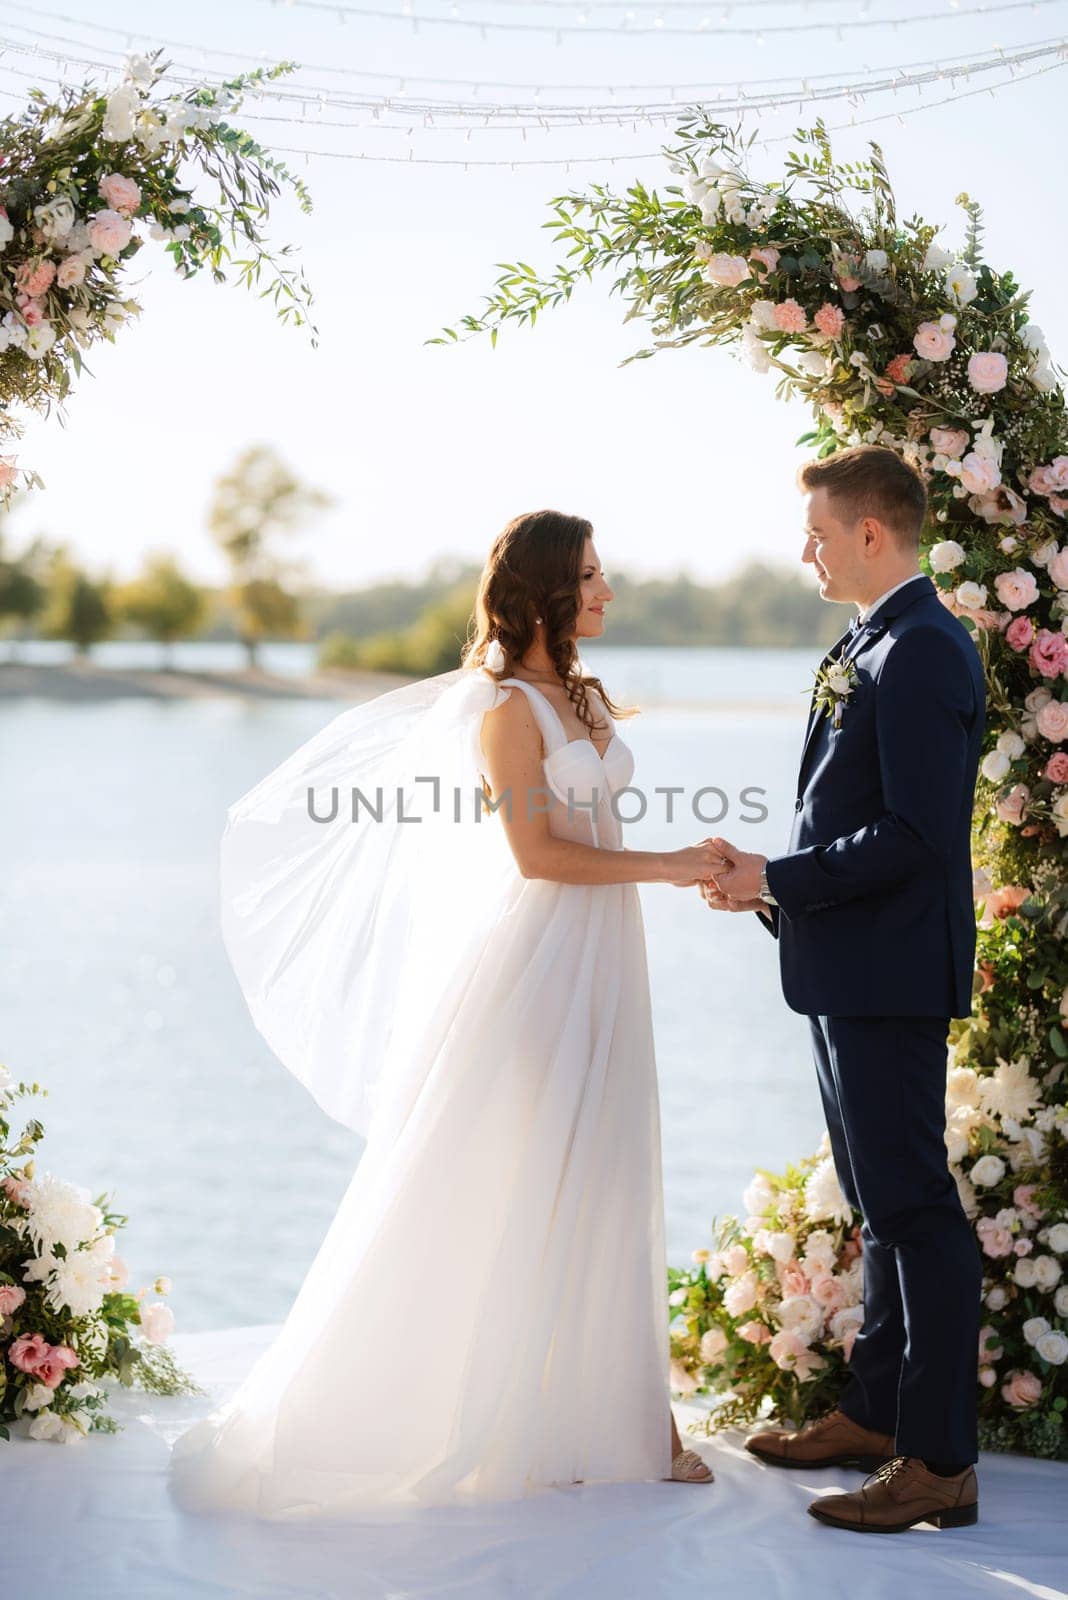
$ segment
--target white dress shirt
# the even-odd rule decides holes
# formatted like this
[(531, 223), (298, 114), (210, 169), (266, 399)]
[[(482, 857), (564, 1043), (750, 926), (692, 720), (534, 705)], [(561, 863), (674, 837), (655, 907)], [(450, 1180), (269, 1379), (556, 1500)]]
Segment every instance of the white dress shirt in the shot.
[(867, 607), (858, 607), (860, 620), (863, 620), (880, 606), (894, 593), (923, 574), (918, 571), (893, 586)]

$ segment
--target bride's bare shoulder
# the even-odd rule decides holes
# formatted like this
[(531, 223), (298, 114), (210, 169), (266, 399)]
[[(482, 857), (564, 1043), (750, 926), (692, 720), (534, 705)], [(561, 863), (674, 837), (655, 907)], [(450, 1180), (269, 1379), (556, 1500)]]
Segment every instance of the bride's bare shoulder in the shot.
[(495, 749), (504, 750), (540, 747), (541, 737), (536, 716), (526, 693), (514, 685), (500, 685), (501, 692), (495, 705), (484, 714), (482, 722), (482, 739), (488, 755)]

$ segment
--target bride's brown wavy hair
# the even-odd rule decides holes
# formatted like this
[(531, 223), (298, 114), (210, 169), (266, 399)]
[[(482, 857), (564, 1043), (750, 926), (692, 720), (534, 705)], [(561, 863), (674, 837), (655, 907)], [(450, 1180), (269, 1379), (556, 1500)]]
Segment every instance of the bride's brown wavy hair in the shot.
[(464, 668), (483, 667), (490, 643), (498, 640), (505, 653), (505, 669), (498, 676), (509, 676), (536, 640), (535, 617), (541, 617), (545, 628), (545, 644), (555, 669), (583, 724), (592, 732), (597, 723), (586, 694), (587, 686), (597, 690), (613, 718), (624, 719), (638, 714), (638, 709), (616, 706), (598, 677), (581, 673), (574, 631), (578, 612), (581, 565), (585, 542), (594, 533), (590, 521), (550, 509), (518, 515), (497, 535), (480, 577), (474, 620), (474, 634), (463, 647), (461, 659)]

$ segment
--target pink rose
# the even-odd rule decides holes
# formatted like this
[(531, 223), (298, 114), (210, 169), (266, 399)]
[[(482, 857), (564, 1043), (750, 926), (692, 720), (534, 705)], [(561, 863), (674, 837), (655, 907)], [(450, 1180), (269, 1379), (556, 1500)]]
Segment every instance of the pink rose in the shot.
[(30, 328), (42, 325), (45, 321), (45, 311), (40, 302), (32, 299), (25, 299), (20, 307), (20, 314), (25, 325)]
[(8, 1359), (17, 1369), (30, 1374), (36, 1373), (40, 1365), (46, 1358), (51, 1348), (41, 1334), (25, 1334), (13, 1341), (8, 1350)]
[[(993, 928), (995, 921), (1004, 920), (1013, 915), (1030, 896), (1030, 891), (1020, 886), (1010, 885), (993, 891), (985, 897), (983, 917), (979, 925), (985, 929)], [(977, 1226), (977, 1233), (982, 1225), (981, 1221)], [(1011, 1248), (1011, 1233), (1009, 1236)]]
[(1057, 785), (1068, 783), (1068, 754), (1058, 751), (1050, 759), (1044, 771), (1044, 777)]
[(132, 225), (129, 219), (110, 209), (98, 211), (89, 221), (87, 231), (89, 241), (92, 248), (97, 254), (116, 256), (129, 243), (132, 233)]
[(775, 305), (773, 319), (776, 327), (782, 331), (792, 333), (803, 332), (807, 326), (807, 316), (802, 306), (793, 298), (789, 298)]
[(704, 272), (709, 281), (719, 286), (735, 287), (752, 276), (749, 265), (744, 257), (721, 252), (712, 255), (705, 265)]
[[(1013, 1202), (1017, 1209), (1025, 1213), (1033, 1220), (1040, 1220), (1044, 1213), (1033, 1201), (1038, 1186), (1034, 1184), (1024, 1184), (1016, 1186), (1013, 1196)], [(1059, 751), (1050, 761), (1049, 767), (1053, 766), (1054, 762), (1063, 763), (1064, 777), (1059, 776), (1053, 781), (1062, 782), (1068, 777), (1068, 756)]]
[(54, 281), (56, 270), (54, 264), (47, 260), (36, 260), (23, 263), (16, 270), (14, 275), (17, 288), (30, 297), (36, 298), (46, 293)]
[(988, 1388), (993, 1387), (996, 1382), (997, 1376), (995, 1369), (993, 1367), (985, 1366), (979, 1368), (978, 1375), (978, 1380), (981, 1385)]
[(57, 274), (57, 283), (60, 288), (70, 288), (80, 285), (84, 280), (87, 267), (86, 257), (81, 254), (75, 254), (67, 257), (61, 264)]
[(1026, 569), (1018, 567), (1012, 571), (1000, 574), (995, 578), (995, 588), (999, 600), (1006, 609), (1013, 612), (1022, 610), (1038, 600), (1038, 587), (1034, 574)]
[(1059, 516), (1065, 516), (1068, 511), (1068, 497), (1055, 494), (1051, 494), (1048, 502), (1051, 510)]
[(1052, 743), (1062, 743), (1068, 736), (1068, 705), (1058, 700), (1051, 700), (1038, 709), (1035, 718), (1037, 731)]
[(942, 328), (938, 322), (927, 321), (920, 324), (916, 331), (913, 341), (917, 353), (924, 359), (936, 362), (948, 360), (956, 345), (955, 337), (951, 331)]
[(1009, 825), (1018, 826), (1022, 824), (1030, 797), (1030, 788), (1022, 783), (1018, 783), (1009, 790), (1008, 794), (999, 799), (994, 806), (998, 819)]
[(1068, 663), (1068, 641), (1064, 634), (1046, 629), (1038, 629), (1029, 652), (1029, 660), (1035, 671), (1045, 678), (1053, 678), (1063, 674)]
[(1029, 1239), (1020, 1239), (1015, 1242), (1013, 1247), (1014, 1253), (1017, 1257), (1023, 1257), (1031, 1254), (1033, 1247), (1033, 1242)]
[(843, 1306), (846, 1298), (845, 1290), (837, 1277), (828, 1274), (812, 1282), (811, 1294), (829, 1315)]
[(735, 1244), (724, 1251), (722, 1259), (725, 1271), (732, 1277), (737, 1277), (749, 1270), (750, 1260), (749, 1255), (743, 1245)]
[(1059, 590), (1068, 590), (1068, 546), (1057, 550), (1056, 554), (1047, 562), (1047, 571), (1051, 580)]
[(1009, 1374), (1007, 1381), (1002, 1385), (1001, 1394), (1006, 1403), (1018, 1410), (1027, 1409), (1036, 1404), (1042, 1393), (1042, 1382), (1034, 1373), (1014, 1371)]
[(930, 430), (930, 442), (934, 451), (951, 459), (960, 459), (971, 439), (967, 430), (935, 427)]
[(749, 260), (762, 262), (768, 273), (774, 272), (780, 257), (780, 252), (772, 246), (753, 248), (749, 253)]
[(760, 1320), (751, 1320), (739, 1326), (737, 1332), (739, 1337), (753, 1345), (762, 1345), (770, 1342), (772, 1337), (770, 1330)]
[(108, 206), (118, 213), (130, 215), (137, 210), (141, 200), (141, 191), (136, 182), (119, 173), (113, 173), (100, 180), (99, 192)]
[(25, 1292), (19, 1285), (0, 1285), (0, 1316), (7, 1316), (13, 1314), (25, 1301)]
[(976, 1232), (985, 1255), (995, 1259), (1005, 1257), (1012, 1253), (1013, 1237), (1010, 1230), (998, 1224), (993, 1217), (982, 1217), (976, 1224)]
[(1024, 616), (1017, 616), (1009, 624), (1005, 633), (1006, 641), (1014, 651), (1021, 652), (1027, 650), (1032, 642), (1036, 631), (1034, 622), (1031, 618)]
[(60, 1384), (66, 1371), (79, 1365), (78, 1354), (68, 1346), (61, 1345), (50, 1347), (47, 1356), (39, 1363), (34, 1374), (38, 1380), (54, 1390)]
[(997, 1342), (998, 1335), (996, 1330), (993, 1326), (987, 1325), (980, 1329), (978, 1345), (978, 1357), (980, 1362), (993, 1362), (999, 1360), (1004, 1354), (1004, 1350)]
[(164, 1343), (174, 1329), (174, 1315), (170, 1307), (160, 1300), (140, 1307), (140, 1323), (142, 1334), (148, 1343), (155, 1345)]
[(840, 336), (845, 324), (845, 316), (841, 309), (829, 302), (825, 302), (815, 314), (813, 320), (817, 329), (826, 336), (836, 339)]
[(974, 389), (980, 393), (994, 393), (1006, 386), (1008, 365), (1005, 355), (997, 352), (977, 352), (969, 358), (967, 370), (969, 381)]
[(1029, 476), (1028, 487), (1032, 493), (1047, 496), (1056, 489), (1052, 479), (1052, 468), (1048, 465), (1039, 465), (1033, 469)]
[(22, 1206), (28, 1206), (29, 1185), (28, 1180), (17, 1178), (13, 1176), (5, 1176), (2, 1183), (3, 1188), (8, 1198), (12, 1203)]
[(996, 487), (1000, 481), (1000, 470), (997, 464), (992, 458), (970, 451), (961, 462), (960, 481), (970, 494), (982, 494)]
[(809, 1285), (807, 1277), (798, 1264), (793, 1262), (779, 1268), (778, 1273), (779, 1282), (783, 1298), (804, 1294), (808, 1292)]

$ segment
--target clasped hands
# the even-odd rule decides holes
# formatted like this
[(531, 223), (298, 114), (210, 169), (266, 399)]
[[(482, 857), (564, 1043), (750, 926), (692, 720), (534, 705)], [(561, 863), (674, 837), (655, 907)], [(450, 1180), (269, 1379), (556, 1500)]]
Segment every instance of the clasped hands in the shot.
[(739, 850), (720, 836), (707, 841), (718, 850), (722, 865), (707, 879), (696, 881), (702, 898), (710, 908), (727, 911), (767, 911), (766, 903), (760, 898), (760, 878), (768, 858), (763, 855)]

